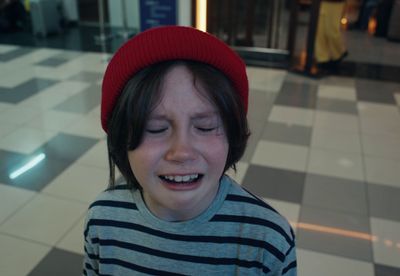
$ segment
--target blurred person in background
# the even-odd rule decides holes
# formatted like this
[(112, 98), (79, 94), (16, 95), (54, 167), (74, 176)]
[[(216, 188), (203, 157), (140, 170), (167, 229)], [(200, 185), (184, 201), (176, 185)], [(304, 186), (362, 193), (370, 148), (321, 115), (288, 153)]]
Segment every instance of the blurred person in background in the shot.
[(324, 71), (332, 71), (337, 70), (339, 64), (348, 54), (342, 37), (340, 23), (344, 10), (346, 4), (346, 0), (322, 0), (319, 13), (319, 17), (315, 45), (315, 56), (318, 68)]

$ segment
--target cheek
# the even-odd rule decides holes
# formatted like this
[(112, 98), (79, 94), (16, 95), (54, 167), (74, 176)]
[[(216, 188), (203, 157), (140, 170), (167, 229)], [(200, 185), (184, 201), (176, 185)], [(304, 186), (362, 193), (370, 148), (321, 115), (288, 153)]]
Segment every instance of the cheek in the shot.
[(143, 139), (142, 143), (134, 150), (128, 152), (128, 157), (130, 164), (131, 168), (142, 168), (151, 166), (156, 164), (162, 157), (166, 150), (167, 146), (166, 141), (156, 141), (149, 139)]
[(224, 138), (220, 137), (215, 137), (218, 138), (212, 141), (208, 141), (205, 146), (205, 150), (207, 158), (211, 164), (212, 163), (217, 169), (218, 166), (218, 169), (222, 168), (222, 170), (225, 166), (229, 149), (229, 146), (227, 141), (225, 137)]
[(156, 164), (159, 159), (159, 150), (154, 147), (143, 147), (141, 146), (132, 151), (128, 152), (128, 158), (130, 165), (132, 171), (135, 176), (139, 182), (142, 182), (147, 175), (151, 172), (152, 168), (154, 168)]

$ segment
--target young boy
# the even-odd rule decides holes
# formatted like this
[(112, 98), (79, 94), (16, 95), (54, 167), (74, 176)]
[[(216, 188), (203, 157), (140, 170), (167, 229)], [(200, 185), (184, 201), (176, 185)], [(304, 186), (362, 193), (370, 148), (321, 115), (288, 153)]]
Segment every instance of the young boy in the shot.
[[(102, 91), (102, 125), (107, 134), (110, 168), (110, 187), (97, 198), (88, 211), (85, 230), (85, 253), (84, 275), (296, 275), (296, 259), (294, 235), (287, 221), (271, 207), (245, 190), (224, 174), (230, 168), (242, 157), (249, 134), (246, 119), (248, 96), (248, 83), (244, 63), (228, 46), (209, 34), (187, 27), (170, 26), (151, 29), (136, 36), (120, 48), (109, 63), (104, 77)], [(114, 178), (116, 165), (126, 181), (126, 185), (116, 185)]]

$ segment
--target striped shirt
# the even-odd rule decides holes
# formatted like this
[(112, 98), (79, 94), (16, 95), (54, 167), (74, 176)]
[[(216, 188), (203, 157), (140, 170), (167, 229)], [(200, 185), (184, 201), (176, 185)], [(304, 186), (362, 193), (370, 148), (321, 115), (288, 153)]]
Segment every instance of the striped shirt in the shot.
[(296, 276), (296, 258), (294, 234), (288, 222), (280, 214), (267, 204), (245, 190), (225, 175), (221, 180), (217, 196), (207, 210), (194, 219), (181, 222), (170, 222), (159, 219), (148, 210), (139, 190), (129, 190), (123, 187), (101, 193), (88, 210), (84, 234), (85, 242), (84, 275), (277, 275)]

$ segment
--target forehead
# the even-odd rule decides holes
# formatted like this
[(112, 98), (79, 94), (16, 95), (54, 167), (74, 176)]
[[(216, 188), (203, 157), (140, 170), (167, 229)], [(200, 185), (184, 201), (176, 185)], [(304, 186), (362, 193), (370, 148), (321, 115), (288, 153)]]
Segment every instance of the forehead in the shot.
[(205, 110), (213, 111), (215, 112), (216, 108), (209, 95), (212, 92), (207, 90), (202, 80), (193, 73), (184, 65), (176, 65), (169, 70), (164, 77), (160, 87), (159, 99), (156, 103), (153, 110), (168, 108), (179, 109), (190, 109), (194, 112), (200, 112), (204, 113)]

